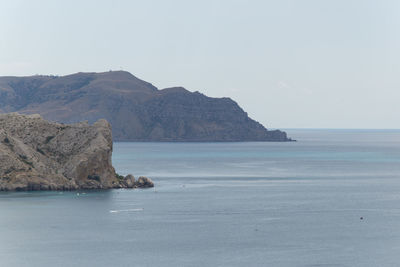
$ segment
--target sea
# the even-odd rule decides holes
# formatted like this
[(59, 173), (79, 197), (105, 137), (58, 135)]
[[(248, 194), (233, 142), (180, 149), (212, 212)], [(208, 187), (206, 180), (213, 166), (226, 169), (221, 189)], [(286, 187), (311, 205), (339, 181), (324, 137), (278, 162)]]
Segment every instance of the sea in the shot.
[(400, 266), (400, 130), (349, 130), (287, 129), (288, 135), (298, 142), (168, 143), (114, 143), (113, 164), (119, 174), (150, 177), (156, 184), (155, 188), (145, 189), (63, 192), (0, 192), (0, 267), (24, 266), (44, 267), (51, 266), (282, 266), (332, 267), (337, 266)]

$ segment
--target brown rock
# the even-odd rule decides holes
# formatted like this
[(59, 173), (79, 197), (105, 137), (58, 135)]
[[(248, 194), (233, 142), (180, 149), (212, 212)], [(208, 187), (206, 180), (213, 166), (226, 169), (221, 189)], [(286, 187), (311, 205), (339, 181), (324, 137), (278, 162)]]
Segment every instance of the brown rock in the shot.
[(135, 185), (135, 179), (133, 175), (129, 174), (126, 176), (125, 176), (123, 181), (124, 185), (128, 188), (133, 188)]
[(50, 122), (43, 119), (38, 115), (22, 115), (15, 113), (0, 114), (0, 190), (6, 191), (13, 190), (64, 190), (109, 188), (120, 187), (120, 182), (111, 163), (112, 145), (111, 126), (106, 120), (99, 120), (91, 126), (87, 123), (80, 123), (68, 125)]
[(138, 178), (138, 180), (135, 185), (137, 186), (135, 187), (143, 188), (147, 188), (154, 187), (154, 185), (153, 181), (149, 178), (142, 176)]

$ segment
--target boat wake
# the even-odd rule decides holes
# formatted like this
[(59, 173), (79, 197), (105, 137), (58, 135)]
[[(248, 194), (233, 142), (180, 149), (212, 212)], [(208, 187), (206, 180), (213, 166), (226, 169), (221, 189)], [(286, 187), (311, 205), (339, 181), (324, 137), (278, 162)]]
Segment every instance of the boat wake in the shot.
[(134, 208), (136, 209), (132, 209), (116, 210), (110, 210), (110, 213), (114, 213), (127, 212), (131, 212), (142, 211), (145, 209), (141, 208)]

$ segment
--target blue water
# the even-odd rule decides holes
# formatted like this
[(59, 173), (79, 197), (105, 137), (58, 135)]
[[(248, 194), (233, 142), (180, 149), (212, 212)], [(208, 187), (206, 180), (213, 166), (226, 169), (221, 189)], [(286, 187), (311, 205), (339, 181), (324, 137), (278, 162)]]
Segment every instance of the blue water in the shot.
[(90, 192), (66, 192), (0, 193), (0, 266), (326, 266), (400, 266), (400, 131), (346, 130), (288, 130), (290, 136), (300, 141), (288, 143), (114, 143), (113, 163), (119, 174), (147, 175), (155, 181), (157, 188), (145, 190), (115, 190)]

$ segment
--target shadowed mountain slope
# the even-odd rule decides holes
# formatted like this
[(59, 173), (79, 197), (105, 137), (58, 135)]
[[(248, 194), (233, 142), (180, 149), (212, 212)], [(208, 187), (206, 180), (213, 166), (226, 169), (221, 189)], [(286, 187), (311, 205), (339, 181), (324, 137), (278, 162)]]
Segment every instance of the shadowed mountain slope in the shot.
[(0, 77), (0, 112), (18, 112), (28, 114), (38, 113), (49, 120), (65, 123), (72, 123), (87, 120), (92, 123), (102, 118), (106, 119), (112, 124), (114, 140), (119, 141), (289, 141), (285, 133), (277, 130), (269, 131), (259, 123), (253, 120), (230, 98), (214, 98), (208, 97), (198, 92), (193, 93), (181, 87), (170, 88), (159, 90), (151, 84), (137, 78), (128, 72), (120, 71), (112, 71), (101, 73), (79, 73), (63, 76)]

